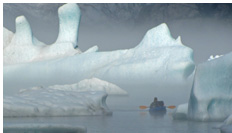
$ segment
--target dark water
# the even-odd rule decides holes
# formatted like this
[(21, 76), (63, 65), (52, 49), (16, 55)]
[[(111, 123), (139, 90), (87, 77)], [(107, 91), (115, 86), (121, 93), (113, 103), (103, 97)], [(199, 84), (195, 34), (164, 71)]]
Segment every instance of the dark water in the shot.
[(70, 125), (74, 127), (76, 125), (83, 126), (87, 127), (87, 132), (90, 133), (155, 133), (153, 132), (162, 133), (219, 133), (219, 130), (214, 128), (221, 123), (217, 122), (199, 122), (180, 120), (173, 120), (169, 110), (165, 115), (150, 115), (148, 111), (134, 110), (135, 111), (114, 111), (112, 116), (90, 116), (68, 117), (37, 117), (31, 118), (27, 117), (21, 118), (4, 118), (4, 125), (12, 125), (20, 123), (27, 124), (35, 123), (36, 124), (41, 124), (45, 125), (47, 124)]

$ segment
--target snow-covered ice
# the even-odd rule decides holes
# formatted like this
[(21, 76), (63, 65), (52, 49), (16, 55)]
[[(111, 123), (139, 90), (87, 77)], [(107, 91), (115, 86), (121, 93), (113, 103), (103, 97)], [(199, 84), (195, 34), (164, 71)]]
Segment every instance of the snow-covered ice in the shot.
[[(174, 113), (174, 117), (177, 116), (183, 112), (188, 112), (187, 115), (188, 119), (203, 121), (207, 121), (224, 120), (231, 114), (232, 114), (232, 70), (232, 52), (229, 53), (214, 60), (213, 60), (205, 62), (197, 66), (196, 72), (193, 85), (191, 92), (189, 101), (188, 105), (188, 109), (184, 108), (181, 112), (180, 110), (182, 105), (181, 105), (176, 109), (180, 109)], [(183, 105), (186, 106), (187, 104)]]
[(28, 89), (22, 89), (17, 93), (12, 96), (4, 96), (4, 109), (3, 107), (5, 117), (22, 116), (63, 116), (86, 115), (93, 115), (110, 114), (110, 112), (106, 105), (106, 99), (107, 95), (125, 95), (128, 93), (115, 85), (110, 83), (96, 78), (86, 79), (79, 82), (79, 83), (67, 85), (57, 85), (45, 87), (41, 86), (39, 87), (35, 87)]

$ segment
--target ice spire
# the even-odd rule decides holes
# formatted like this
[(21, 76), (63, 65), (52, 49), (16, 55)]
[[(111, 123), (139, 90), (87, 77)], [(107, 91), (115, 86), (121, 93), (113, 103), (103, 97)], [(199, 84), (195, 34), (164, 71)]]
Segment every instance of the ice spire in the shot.
[(74, 48), (76, 48), (77, 47), (78, 33), (79, 26), (81, 14), (81, 12), (77, 4), (71, 3), (73, 4), (66, 4), (62, 6), (58, 9), (59, 21), (59, 34), (57, 39), (56, 42), (57, 43), (69, 42), (72, 43)]
[(15, 35), (13, 39), (14, 39), (14, 42), (18, 42), (14, 44), (23, 45), (28, 44), (32, 44), (32, 33), (30, 25), (27, 20), (24, 16), (20, 16), (16, 18), (16, 31)]

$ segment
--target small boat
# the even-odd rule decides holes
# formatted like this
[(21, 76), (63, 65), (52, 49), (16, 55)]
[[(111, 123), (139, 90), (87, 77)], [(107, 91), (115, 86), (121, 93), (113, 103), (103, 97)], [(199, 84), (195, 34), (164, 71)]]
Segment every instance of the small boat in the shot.
[(164, 106), (160, 106), (162, 107), (157, 107), (151, 108), (150, 107), (149, 112), (164, 112), (165, 111), (166, 113), (166, 107)]
[(150, 108), (149, 110), (149, 113), (152, 115), (165, 115), (166, 113), (166, 107), (164, 106), (161, 106), (159, 107)]

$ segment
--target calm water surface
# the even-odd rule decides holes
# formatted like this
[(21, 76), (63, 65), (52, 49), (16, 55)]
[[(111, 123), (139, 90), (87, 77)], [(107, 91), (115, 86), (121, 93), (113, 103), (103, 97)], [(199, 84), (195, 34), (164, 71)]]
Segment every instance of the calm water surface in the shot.
[(12, 125), (20, 123), (29, 124), (33, 123), (38, 124), (66, 124), (74, 126), (77, 125), (88, 127), (87, 128), (88, 133), (155, 133), (153, 132), (162, 133), (219, 133), (219, 130), (214, 128), (221, 123), (217, 122), (197, 122), (181, 120), (173, 120), (169, 112), (167, 112), (164, 116), (156, 115), (150, 115), (148, 111), (143, 111), (135, 110), (133, 111), (114, 111), (113, 116), (90, 116), (68, 117), (37, 117), (31, 118), (33, 117), (15, 118), (4, 118), (4, 125)]

